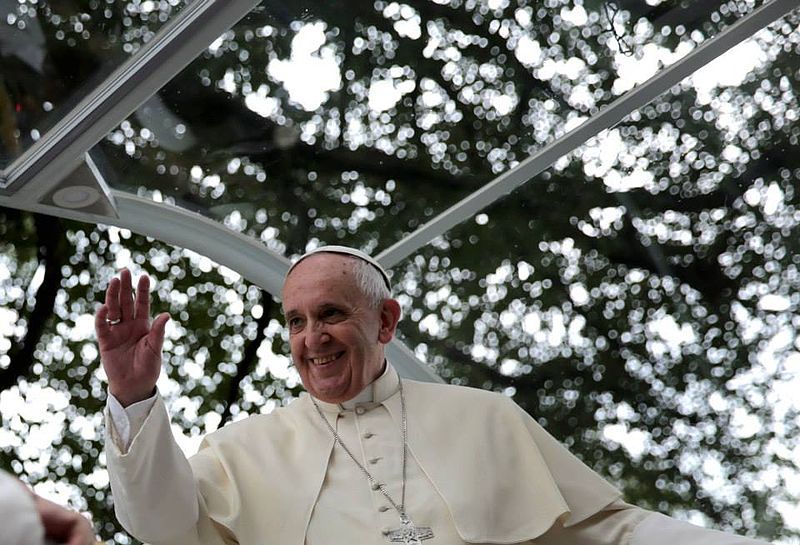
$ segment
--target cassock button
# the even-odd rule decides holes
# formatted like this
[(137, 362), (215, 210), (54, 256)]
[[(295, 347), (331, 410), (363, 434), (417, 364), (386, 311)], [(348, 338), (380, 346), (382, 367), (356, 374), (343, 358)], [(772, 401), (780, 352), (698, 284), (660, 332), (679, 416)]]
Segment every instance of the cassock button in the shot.
[(361, 415), (363, 415), (366, 411), (367, 410), (363, 407), (360, 407), (360, 406), (355, 409), (356, 414)]
[(379, 508), (380, 513), (381, 512), (385, 512), (389, 510), (390, 508), (387, 506), (384, 505)]
[(380, 483), (373, 483), (372, 486), (372, 490), (376, 490), (376, 491), (380, 489)]
[(393, 529), (387, 528), (383, 528), (382, 530), (382, 534), (386, 536), (387, 535), (389, 535), (392, 530)]
[(369, 439), (373, 437), (375, 435), (371, 432), (366, 432), (363, 434), (363, 438), (365, 439)]
[(380, 460), (382, 458), (378, 457), (374, 457), (376, 458), (371, 458), (369, 461), (370, 464), (373, 465), (377, 464)]

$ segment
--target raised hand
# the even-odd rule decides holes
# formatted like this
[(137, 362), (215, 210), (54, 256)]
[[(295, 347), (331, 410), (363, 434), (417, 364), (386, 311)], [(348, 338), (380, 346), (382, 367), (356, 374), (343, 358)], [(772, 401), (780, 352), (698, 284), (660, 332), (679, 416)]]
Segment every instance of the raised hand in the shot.
[(110, 392), (124, 407), (152, 396), (161, 368), (163, 342), (166, 324), (170, 317), (168, 313), (159, 314), (151, 323), (150, 314), (149, 277), (143, 274), (139, 279), (134, 300), (130, 270), (123, 269), (118, 278), (113, 278), (107, 288), (105, 304), (99, 307), (95, 317), (95, 326), (100, 352), (101, 360), (108, 378)]

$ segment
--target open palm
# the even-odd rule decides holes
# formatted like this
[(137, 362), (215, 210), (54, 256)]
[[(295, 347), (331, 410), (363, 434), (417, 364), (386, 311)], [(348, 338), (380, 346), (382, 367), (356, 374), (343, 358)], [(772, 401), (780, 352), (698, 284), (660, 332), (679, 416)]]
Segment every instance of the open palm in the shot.
[(124, 269), (118, 278), (113, 278), (107, 289), (105, 304), (99, 307), (95, 319), (95, 327), (102, 361), (109, 383), (109, 391), (125, 406), (151, 397), (161, 369), (161, 353), (166, 325), (170, 314), (162, 313), (150, 322), (149, 276), (143, 274), (139, 279), (134, 299), (130, 270)]

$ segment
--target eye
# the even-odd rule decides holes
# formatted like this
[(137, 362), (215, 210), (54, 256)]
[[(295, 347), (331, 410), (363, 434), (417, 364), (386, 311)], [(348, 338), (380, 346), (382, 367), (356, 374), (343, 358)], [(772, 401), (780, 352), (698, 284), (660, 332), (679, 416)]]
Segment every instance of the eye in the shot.
[(343, 317), (343, 313), (340, 309), (336, 308), (327, 308), (322, 310), (320, 314), (321, 319), (328, 321), (335, 321), (340, 319)]
[(303, 322), (301, 318), (297, 317), (292, 317), (287, 320), (287, 324), (290, 332), (296, 332), (302, 329)]

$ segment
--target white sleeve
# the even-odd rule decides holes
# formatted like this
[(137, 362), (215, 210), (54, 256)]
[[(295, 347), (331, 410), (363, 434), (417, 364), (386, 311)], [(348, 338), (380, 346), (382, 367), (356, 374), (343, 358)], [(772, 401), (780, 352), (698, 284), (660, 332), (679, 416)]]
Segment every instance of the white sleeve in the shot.
[(637, 525), (631, 537), (630, 545), (767, 545), (768, 542), (695, 526), (689, 523), (677, 520), (658, 513), (652, 513)]
[(577, 524), (569, 526), (556, 525), (534, 541), (538, 545), (724, 545), (768, 545), (766, 542), (703, 528), (625, 503), (618, 499), (593, 515)]
[(35, 504), (33, 497), (15, 477), (0, 470), (0, 528), (2, 528), (2, 545), (42, 545), (44, 541), (44, 529)]
[(157, 394), (149, 398), (133, 404), (127, 407), (123, 407), (119, 401), (108, 391), (107, 400), (107, 406), (110, 422), (115, 433), (112, 434), (112, 438), (121, 452), (126, 453), (131, 444), (131, 439), (137, 435), (155, 402)]
[(106, 456), (116, 515), (123, 527), (139, 540), (156, 545), (196, 545), (200, 543), (198, 536), (198, 523), (202, 526), (209, 522), (200, 520), (199, 496), (190, 465), (174, 438), (166, 408), (157, 394), (137, 433), (133, 435), (128, 451), (118, 448), (113, 426), (107, 426), (106, 441)]

